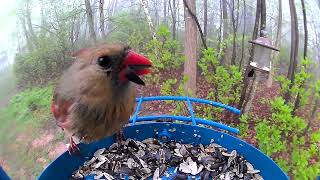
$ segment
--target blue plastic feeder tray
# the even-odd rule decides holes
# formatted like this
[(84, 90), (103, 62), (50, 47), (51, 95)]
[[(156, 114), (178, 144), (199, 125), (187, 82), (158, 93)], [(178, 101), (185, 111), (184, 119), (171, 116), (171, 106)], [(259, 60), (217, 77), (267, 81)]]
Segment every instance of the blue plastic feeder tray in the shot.
[[(260, 175), (266, 180), (276, 180), (289, 179), (287, 175), (283, 172), (275, 162), (256, 148), (232, 135), (225, 133), (216, 129), (227, 131), (233, 134), (238, 134), (239, 130), (211, 120), (206, 120), (195, 117), (192, 105), (192, 103), (201, 103), (224, 109), (240, 115), (240, 111), (237, 109), (220, 103), (202, 99), (185, 97), (167, 96), (158, 96), (156, 97), (141, 97), (136, 99), (137, 103), (136, 110), (129, 123), (124, 129), (124, 137), (141, 141), (148, 138), (157, 138), (162, 141), (174, 141), (184, 143), (209, 145), (207, 144), (214, 142), (221, 145), (229, 150), (235, 150), (240, 154), (254, 166), (254, 168), (260, 170)], [(84, 162), (90, 159), (95, 151), (101, 148), (108, 147), (117, 139), (113, 136), (91, 144), (79, 144), (81, 155), (71, 155), (67, 152), (64, 153), (55, 160), (40, 174), (39, 180), (56, 179), (62, 180), (70, 178), (73, 172), (83, 165)], [(142, 103), (148, 101), (155, 101), (158, 100), (165, 101), (163, 100), (186, 101), (191, 115), (189, 117), (168, 115), (150, 116), (138, 116)], [(154, 122), (160, 119), (167, 119), (178, 120), (174, 122)], [(162, 179), (172, 179), (169, 177), (162, 177)], [(94, 179), (90, 176), (85, 179)], [(188, 179), (194, 179), (191, 175)], [(187, 122), (187, 123), (176, 122), (178, 121)], [(195, 179), (200, 179), (200, 177), (196, 177)], [(215, 128), (207, 128), (210, 126)]]

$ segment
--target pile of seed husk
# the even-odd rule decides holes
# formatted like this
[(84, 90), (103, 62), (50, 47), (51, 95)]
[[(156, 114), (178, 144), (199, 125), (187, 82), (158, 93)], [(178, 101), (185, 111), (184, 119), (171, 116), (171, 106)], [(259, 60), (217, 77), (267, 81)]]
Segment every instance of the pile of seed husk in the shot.
[[(215, 143), (212, 143), (206, 146), (201, 145), (183, 144), (176, 142), (161, 143), (157, 139), (149, 138), (141, 142), (133, 139), (128, 139), (120, 144), (116, 143), (112, 144), (108, 149), (104, 148), (97, 150), (92, 158), (72, 174), (72, 179), (82, 179), (90, 175), (97, 179), (125, 179), (143, 179), (152, 178), (156, 180), (165, 176), (174, 179), (188, 179), (188, 176), (193, 177), (199, 177), (202, 179), (223, 179), (225, 180), (240, 179), (248, 180), (253, 179), (259, 180), (263, 179), (259, 173), (260, 171), (256, 169), (240, 155), (234, 149), (229, 153), (227, 149)], [(167, 171), (170, 169), (175, 169), (172, 171)]]

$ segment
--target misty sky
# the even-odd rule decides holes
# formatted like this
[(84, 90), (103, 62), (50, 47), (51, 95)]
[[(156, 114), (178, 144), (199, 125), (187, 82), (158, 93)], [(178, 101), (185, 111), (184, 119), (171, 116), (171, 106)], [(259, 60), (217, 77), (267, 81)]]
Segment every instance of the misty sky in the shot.
[[(0, 8), (0, 51), (8, 51), (9, 59), (10, 62), (13, 62), (14, 55), (17, 44), (15, 39), (14, 36), (17, 35), (18, 28), (16, 20), (15, 9), (20, 0), (0, 0), (1, 5)], [(283, 16), (284, 21), (289, 21), (290, 15), (288, 2), (286, 1), (282, 1), (283, 7)], [(313, 11), (310, 9), (316, 9), (318, 10), (315, 0), (306, 0), (307, 5), (307, 9)], [(271, 14), (275, 15), (276, 12), (272, 11), (268, 11), (273, 7), (267, 7), (267, 13), (271, 13)], [(301, 4), (297, 3), (298, 15), (300, 14), (299, 10)], [(33, 7), (33, 11), (38, 11), (37, 7)], [(39, 13), (32, 13), (33, 16)], [(0, 61), (0, 70), (2, 65)], [(253, 7), (256, 5), (252, 5)], [(289, 29), (286, 31), (290, 31)], [(37, 17), (32, 17), (35, 18)], [(311, 35), (312, 37), (312, 32)]]
[(12, 63), (14, 52), (16, 47), (16, 43), (13, 37), (17, 27), (16, 26), (15, 5), (16, 1), (10, 0), (0, 0), (1, 4), (0, 9), (0, 51), (8, 51), (9, 59)]

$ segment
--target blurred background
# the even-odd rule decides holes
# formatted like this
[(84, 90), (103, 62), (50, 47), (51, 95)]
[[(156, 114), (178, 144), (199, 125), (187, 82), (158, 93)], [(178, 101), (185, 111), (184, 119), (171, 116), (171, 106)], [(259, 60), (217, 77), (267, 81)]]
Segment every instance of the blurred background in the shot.
[[(214, 120), (239, 128), (242, 133), (238, 136), (255, 146), (275, 160), (284, 171), (293, 179), (313, 179), (320, 174), (320, 64), (320, 0), (217, 0), (213, 1), (203, 0), (10, 0), (1, 0), (0, 13), (0, 164), (13, 179), (35, 179), (48, 164), (66, 150), (64, 134), (56, 125), (50, 112), (50, 106), (53, 88), (60, 74), (73, 63), (72, 53), (84, 47), (91, 47), (101, 43), (123, 42), (151, 59), (154, 64), (154, 73), (146, 78), (146, 87), (138, 87), (138, 96), (161, 95), (188, 95), (217, 101), (242, 109), (242, 116), (235, 116), (216, 108), (198, 105), (196, 109), (196, 115), (205, 119)], [(144, 104), (143, 114), (161, 114), (166, 113), (187, 115), (185, 104), (169, 102), (153, 102)], [(259, 48), (247, 41), (263, 37), (269, 39), (272, 46), (281, 51)], [(249, 62), (263, 63), (271, 71), (261, 71)]]

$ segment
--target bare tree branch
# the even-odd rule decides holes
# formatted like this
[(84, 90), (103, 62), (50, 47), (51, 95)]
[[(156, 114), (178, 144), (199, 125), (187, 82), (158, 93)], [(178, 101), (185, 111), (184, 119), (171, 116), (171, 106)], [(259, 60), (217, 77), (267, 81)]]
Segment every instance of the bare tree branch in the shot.
[(198, 30), (199, 30), (203, 45), (204, 45), (205, 49), (208, 49), (204, 36), (204, 35), (199, 22), (197, 17), (196, 16), (190, 9), (187, 3), (186, 4), (186, 0), (183, 0), (184, 4), (187, 9), (189, 13), (192, 17), (196, 23), (198, 28)]

